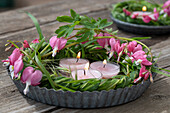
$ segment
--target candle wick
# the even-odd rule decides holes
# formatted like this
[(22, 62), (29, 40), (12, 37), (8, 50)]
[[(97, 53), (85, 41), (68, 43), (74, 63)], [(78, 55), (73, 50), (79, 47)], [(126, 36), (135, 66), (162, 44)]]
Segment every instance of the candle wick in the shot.
[(78, 57), (76, 63), (80, 60), (79, 59)]
[(84, 71), (84, 77), (86, 74), (85, 69)]
[(105, 68), (106, 64), (105, 65), (104, 63), (103, 68)]

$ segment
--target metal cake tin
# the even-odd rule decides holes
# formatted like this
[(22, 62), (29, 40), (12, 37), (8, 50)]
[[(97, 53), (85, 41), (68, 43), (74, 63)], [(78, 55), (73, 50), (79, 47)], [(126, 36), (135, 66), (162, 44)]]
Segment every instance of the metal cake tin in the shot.
[[(143, 81), (142, 83), (135, 85), (131, 86), (133, 87), (120, 88), (115, 90), (111, 90), (107, 91), (105, 90), (98, 92), (100, 91), (95, 91), (91, 92), (87, 91), (83, 92), (77, 91), (76, 92), (64, 91), (61, 90), (57, 91), (53, 89), (48, 89), (44, 87), (34, 86), (29, 86), (29, 90), (30, 89), (26, 96), (32, 99), (45, 104), (54, 105), (59, 107), (76, 108), (97, 108), (114, 106), (126, 103), (134, 100), (140, 97), (149, 86), (151, 84), (150, 80), (146, 80), (148, 81)], [(24, 87), (25, 89), (25, 84), (24, 84), (19, 80), (13, 80), (20, 93), (24, 95), (23, 93)], [(153, 77), (155, 77), (157, 73), (153, 73)], [(8, 69), (8, 74), (10, 74), (9, 70)]]
[(117, 19), (112, 16), (112, 14), (110, 14), (110, 17), (119, 29), (129, 32), (136, 34), (149, 35), (161, 35), (170, 33), (169, 30), (170, 32), (170, 26), (154, 26), (144, 25), (134, 24), (122, 21)]

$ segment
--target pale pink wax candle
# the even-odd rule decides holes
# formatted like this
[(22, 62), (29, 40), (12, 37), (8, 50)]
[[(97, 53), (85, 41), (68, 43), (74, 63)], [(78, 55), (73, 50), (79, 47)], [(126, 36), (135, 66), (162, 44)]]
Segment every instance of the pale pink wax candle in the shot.
[(76, 58), (64, 58), (66, 59), (61, 59), (59, 63), (59, 66), (62, 67), (69, 69), (71, 69), (71, 71), (76, 70), (84, 69), (85, 65), (89, 64), (89, 61), (86, 59), (81, 59), (81, 57), (78, 61)]
[(90, 69), (88, 70), (76, 70), (72, 71), (71, 76), (72, 74), (73, 79), (76, 79), (76, 73), (77, 75), (77, 80), (84, 79), (88, 79), (97, 78), (101, 79), (102, 76), (100, 72), (96, 70)]
[(138, 14), (138, 17), (136, 18), (141, 18), (142, 20), (143, 16), (143, 15), (147, 15), (154, 20), (155, 20), (154, 13), (150, 12), (137, 11), (136, 11), (132, 13), (133, 14), (131, 15)]
[(138, 14), (138, 16), (149, 15), (153, 14), (151, 13), (153, 12), (149, 12), (145, 11), (146, 12), (142, 11), (135, 11), (131, 14), (133, 15), (134, 14)]
[(102, 61), (96, 61), (98, 62), (94, 62), (90, 64), (90, 68), (95, 70), (99, 70), (97, 71), (101, 72), (102, 76), (102, 78), (111, 78), (113, 76), (117, 75), (120, 71), (120, 66), (117, 64), (113, 63), (109, 63), (105, 64), (105, 67)]

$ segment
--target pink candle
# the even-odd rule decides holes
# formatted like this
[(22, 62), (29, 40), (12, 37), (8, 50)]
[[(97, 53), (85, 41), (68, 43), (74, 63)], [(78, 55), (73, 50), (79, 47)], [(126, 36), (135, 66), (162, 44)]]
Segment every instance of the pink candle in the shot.
[(64, 58), (66, 59), (61, 59), (59, 63), (59, 66), (62, 67), (69, 69), (71, 69), (71, 71), (76, 70), (84, 69), (85, 65), (89, 63), (89, 61), (85, 59), (78, 59), (78, 60), (75, 58)]
[(105, 61), (105, 63), (101, 61), (99, 61), (91, 63), (90, 68), (96, 70), (97, 70), (102, 73), (102, 78), (107, 78), (107, 79), (112, 77), (113, 76), (117, 75), (120, 71), (120, 66), (118, 64), (112, 63), (107, 63), (107, 65)]
[(77, 80), (83, 79), (87, 79), (98, 78), (100, 79), (102, 76), (100, 72), (96, 70), (90, 69), (88, 70), (76, 70), (72, 71), (72, 74), (71, 72), (73, 79), (76, 79), (76, 73), (77, 75)]

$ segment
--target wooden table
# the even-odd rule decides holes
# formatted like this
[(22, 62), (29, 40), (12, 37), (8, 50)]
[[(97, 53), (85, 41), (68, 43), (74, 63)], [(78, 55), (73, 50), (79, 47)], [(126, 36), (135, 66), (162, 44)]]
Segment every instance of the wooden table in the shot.
[[(28, 11), (32, 13), (36, 17), (40, 23), (43, 33), (46, 38), (50, 38), (51, 36), (55, 35), (54, 31), (62, 24), (55, 21), (56, 17), (62, 15), (69, 15), (69, 9), (73, 8), (79, 13), (83, 15), (87, 15), (95, 18), (99, 17), (106, 18), (111, 21), (109, 17), (109, 12), (108, 8), (111, 3), (116, 3), (122, 0), (58, 0), (54, 2), (43, 5), (33, 6), (17, 10), (7, 12), (3, 13), (0, 13), (0, 60), (7, 58), (10, 52), (4, 52), (6, 40), (10, 39), (11, 40), (18, 40), (22, 41), (26, 39), (26, 40), (30, 41), (38, 37), (38, 35), (32, 22), (26, 14), (18, 12), (21, 10)], [(10, 112), (21, 113), (44, 112), (74, 113), (78, 113), (79, 112), (84, 113), (88, 112), (97, 113), (103, 112), (108, 113), (170, 113), (170, 78), (160, 75), (155, 78), (154, 82), (140, 98), (132, 102), (122, 105), (113, 107), (97, 109), (76, 109), (60, 108), (53, 106), (46, 105), (27, 98), (20, 94), (18, 90), (8, 75), (6, 69), (0, 65), (0, 113), (5, 113)], [(164, 35), (162, 36), (153, 36), (153, 38), (148, 40), (141, 40), (145, 43), (152, 48), (152, 50), (155, 55), (159, 55), (160, 51), (162, 53), (159, 59), (158, 63), (161, 68), (170, 69), (170, 35)], [(136, 35), (129, 33), (124, 32), (119, 30), (119, 36), (133, 37), (134, 36), (142, 36), (140, 35)], [(115, 25), (110, 26), (116, 30)]]

